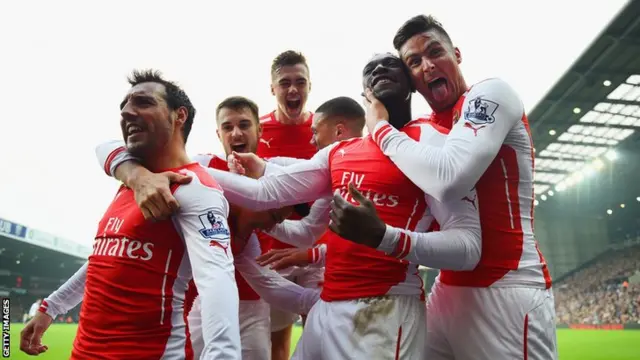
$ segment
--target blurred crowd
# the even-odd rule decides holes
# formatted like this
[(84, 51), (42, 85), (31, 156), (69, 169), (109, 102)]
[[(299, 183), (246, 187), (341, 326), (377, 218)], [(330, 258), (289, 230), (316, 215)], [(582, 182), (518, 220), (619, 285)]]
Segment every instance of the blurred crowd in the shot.
[(640, 245), (634, 247), (610, 252), (602, 257), (599, 261), (577, 272), (554, 286), (557, 318), (557, 323), (597, 325), (635, 323), (640, 325), (640, 271)]

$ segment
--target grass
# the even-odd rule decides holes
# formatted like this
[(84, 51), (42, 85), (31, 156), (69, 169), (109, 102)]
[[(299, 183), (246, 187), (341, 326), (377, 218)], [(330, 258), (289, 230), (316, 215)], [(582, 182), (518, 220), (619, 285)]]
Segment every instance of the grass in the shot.
[[(638, 360), (640, 352), (640, 330), (617, 331), (613, 330), (582, 330), (558, 329), (558, 337), (560, 360)], [(76, 324), (54, 324), (44, 336), (43, 343), (49, 346), (49, 352), (38, 356), (38, 360), (60, 360), (69, 358), (73, 341), (77, 328)], [(33, 358), (19, 351), (19, 333), (24, 325), (18, 324), (11, 324), (11, 359), (24, 360)], [(301, 328), (297, 327), (293, 331), (292, 354), (301, 332)]]

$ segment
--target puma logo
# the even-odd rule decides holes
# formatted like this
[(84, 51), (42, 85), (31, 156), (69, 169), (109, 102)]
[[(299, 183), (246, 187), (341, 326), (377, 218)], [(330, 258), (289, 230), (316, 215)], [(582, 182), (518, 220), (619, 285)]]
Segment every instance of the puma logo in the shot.
[(472, 204), (475, 210), (477, 210), (477, 206), (476, 206), (475, 202), (477, 198), (477, 195), (474, 195), (473, 198), (469, 197), (470, 196), (466, 196), (461, 200), (466, 201)]
[(477, 136), (478, 129), (479, 130), (483, 128), (487, 126), (486, 125), (482, 125), (477, 127), (474, 127), (471, 123), (467, 122), (464, 125), (464, 127), (472, 129), (474, 132), (474, 136)]
[(269, 148), (270, 148), (270, 142), (274, 139), (272, 138), (268, 139), (270, 140), (265, 140), (264, 138), (260, 138), (259, 141), (264, 144)]

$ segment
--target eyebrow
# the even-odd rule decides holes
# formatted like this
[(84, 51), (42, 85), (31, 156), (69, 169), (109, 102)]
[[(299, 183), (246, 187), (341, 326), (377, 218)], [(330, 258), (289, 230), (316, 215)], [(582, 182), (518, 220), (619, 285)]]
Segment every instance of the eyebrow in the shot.
[(142, 99), (147, 99), (155, 101), (155, 97), (142, 93), (138, 92), (134, 92), (126, 96), (122, 102), (120, 104), (120, 110), (122, 110), (128, 101), (133, 98)]
[[(425, 51), (435, 46), (442, 46), (440, 42), (436, 39), (431, 39), (433, 40), (428, 41), (424, 47), (419, 51)], [(419, 53), (411, 52), (406, 52), (403, 54), (403, 58), (408, 58), (414, 56), (415, 56)]]

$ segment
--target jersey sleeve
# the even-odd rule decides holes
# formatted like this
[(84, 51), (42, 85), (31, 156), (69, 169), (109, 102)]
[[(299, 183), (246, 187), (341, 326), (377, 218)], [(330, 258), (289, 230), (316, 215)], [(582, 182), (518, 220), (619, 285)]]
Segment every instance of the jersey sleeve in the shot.
[(479, 216), (476, 202), (475, 191), (471, 190), (469, 194), (462, 200), (458, 200), (442, 203), (431, 197), (427, 196), (427, 201), (433, 216), (440, 225), (441, 230), (432, 232), (415, 232), (393, 227), (388, 225), (382, 241), (378, 249), (392, 256), (417, 264), (440, 269), (461, 271), (474, 269), (480, 260), (481, 252), (481, 232)]
[(309, 215), (300, 220), (286, 220), (276, 226), (272, 229), (266, 232), (278, 240), (287, 244), (302, 248), (310, 248), (315, 242), (326, 230), (329, 224), (330, 219), (329, 217), (331, 198), (321, 198), (314, 202), (310, 210)]
[(289, 157), (273, 157), (266, 160), (270, 163), (277, 164), (275, 165), (282, 166), (289, 166), (298, 163), (302, 162), (306, 159), (293, 158)]
[(87, 261), (83, 266), (78, 269), (70, 278), (48, 297), (44, 299), (38, 310), (48, 315), (52, 318), (55, 319), (58, 315), (65, 314), (79, 304), (83, 299), (88, 263)]
[(198, 163), (205, 168), (210, 166), (211, 160), (217, 155), (207, 154), (196, 154), (198, 155), (191, 156), (191, 160)]
[(136, 160), (136, 158), (131, 155), (126, 151), (126, 147), (124, 141), (118, 140), (108, 141), (97, 146), (95, 150), (99, 164), (108, 176), (114, 176), (116, 168), (121, 164), (127, 161)]
[(255, 179), (214, 169), (207, 169), (224, 190), (225, 195), (230, 202), (239, 206), (257, 211), (261, 211), (309, 202), (325, 197), (331, 197), (331, 177), (329, 167), (329, 154), (332, 147), (330, 146), (315, 154), (311, 159), (284, 167), (282, 172)]
[(473, 86), (465, 98), (460, 120), (453, 127), (442, 147), (415, 141), (406, 134), (395, 129), (386, 121), (379, 122), (374, 129), (373, 138), (385, 155), (389, 156), (402, 172), (425, 192), (442, 201), (459, 198), (475, 185), (497, 155), (509, 132), (523, 116), (524, 110), (521, 100), (510, 86), (498, 79), (490, 79)]
[(193, 277), (201, 301), (202, 333), (204, 343), (203, 358), (220, 359), (240, 359), (239, 300), (230, 245), (230, 232), (227, 221), (229, 206), (220, 190), (206, 185), (195, 174), (190, 173), (195, 179), (190, 183), (179, 187), (173, 194), (181, 205), (179, 212), (174, 217), (176, 227), (182, 235), (191, 265)]
[(325, 267), (326, 258), (327, 244), (321, 244), (309, 249), (307, 254), (310, 266), (317, 267)]
[(236, 268), (251, 287), (267, 302), (271, 305), (283, 311), (291, 312), (299, 314), (307, 314), (313, 305), (318, 301), (320, 294), (320, 289), (304, 288), (286, 279), (276, 272), (266, 267), (262, 267), (256, 263), (255, 258), (261, 254), (260, 246), (257, 238), (254, 233), (251, 237), (245, 248), (237, 257), (235, 261)]

